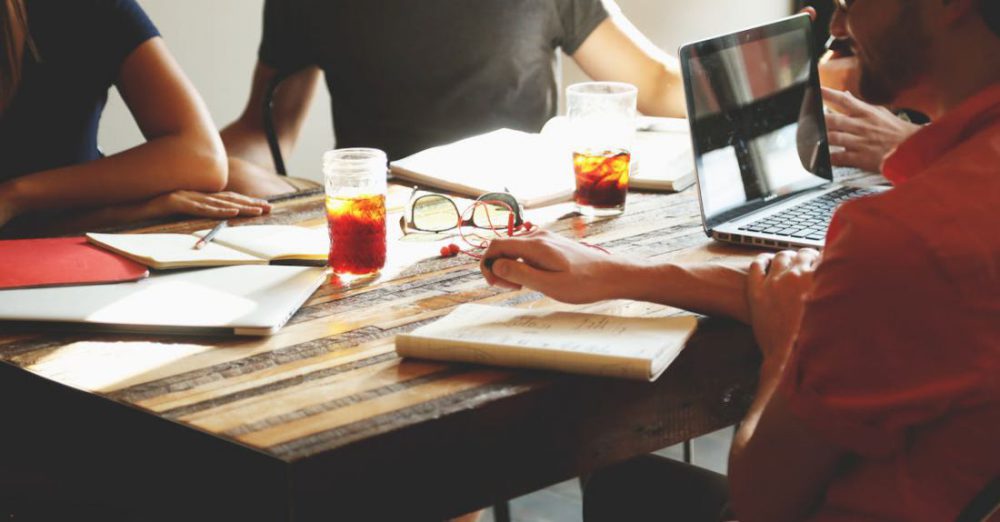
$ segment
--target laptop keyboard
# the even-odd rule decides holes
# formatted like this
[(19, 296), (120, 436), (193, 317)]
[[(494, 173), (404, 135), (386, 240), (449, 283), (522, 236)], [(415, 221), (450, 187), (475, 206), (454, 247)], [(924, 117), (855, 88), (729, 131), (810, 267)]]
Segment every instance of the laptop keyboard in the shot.
[(825, 239), (828, 227), (833, 214), (839, 205), (848, 200), (878, 192), (877, 190), (853, 187), (843, 187), (780, 212), (741, 227), (740, 230), (794, 238), (821, 241)]

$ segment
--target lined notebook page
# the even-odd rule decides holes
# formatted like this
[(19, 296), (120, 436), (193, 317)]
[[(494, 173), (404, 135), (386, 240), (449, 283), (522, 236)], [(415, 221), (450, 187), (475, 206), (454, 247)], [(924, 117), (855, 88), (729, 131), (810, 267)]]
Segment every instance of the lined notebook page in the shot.
[(640, 379), (654, 379), (677, 356), (696, 326), (694, 317), (630, 318), (593, 314), (515, 309), (469, 304), (457, 308), (449, 315), (434, 323), (397, 337), (397, 351), (400, 355), (435, 359), (554, 370)]
[[(221, 231), (215, 238), (215, 242), (260, 258), (271, 260), (292, 259), (326, 259), (330, 249), (329, 236), (326, 226), (310, 228), (290, 225), (252, 225), (248, 226), (230, 227)], [(210, 230), (200, 230), (193, 234), (199, 237), (206, 235)]]
[(86, 235), (91, 242), (139, 262), (155, 268), (190, 267), (247, 264), (266, 264), (267, 261), (213, 242), (198, 250), (192, 249), (198, 238), (192, 235), (176, 234), (104, 234), (90, 233)]

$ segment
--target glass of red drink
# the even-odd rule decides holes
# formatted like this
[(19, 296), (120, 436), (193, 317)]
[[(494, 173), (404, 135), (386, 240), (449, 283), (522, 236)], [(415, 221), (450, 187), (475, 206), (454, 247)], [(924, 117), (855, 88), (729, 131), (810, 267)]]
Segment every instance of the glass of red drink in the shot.
[(629, 84), (613, 82), (587, 82), (573, 85), (567, 88), (567, 114), (570, 121), (574, 171), (576, 179), (575, 203), (580, 213), (591, 216), (609, 216), (624, 213), (629, 180), (632, 141), (634, 137), (638, 88)]
[(375, 274), (385, 266), (387, 249), (386, 236), (386, 192), (387, 164), (386, 155), (380, 150), (355, 148), (330, 151), (324, 157), (324, 168), (326, 187), (326, 207), (330, 239), (329, 265), (337, 275), (357, 276)]
[(573, 152), (573, 163), (576, 181), (575, 203), (582, 213), (593, 215), (617, 215), (624, 211), (628, 188), (631, 156), (629, 151), (619, 150)]

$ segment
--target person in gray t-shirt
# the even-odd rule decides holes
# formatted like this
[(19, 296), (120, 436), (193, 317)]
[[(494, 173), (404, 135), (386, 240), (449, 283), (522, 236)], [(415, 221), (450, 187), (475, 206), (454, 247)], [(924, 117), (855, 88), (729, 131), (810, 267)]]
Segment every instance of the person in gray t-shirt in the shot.
[(654, 47), (626, 20), (612, 0), (385, 0), (381, 1), (267, 0), (264, 11), (264, 30), (250, 99), (243, 115), (222, 132), (230, 158), (230, 189), (259, 196), (291, 191), (289, 184), (275, 174), (263, 129), (261, 110), (267, 86), (276, 78), (284, 78), (274, 100), (275, 127), (286, 155), (293, 146), (322, 72), (331, 95), (337, 147), (374, 147), (386, 151), (390, 159), (398, 159), (424, 149), (503, 127), (536, 132), (556, 113), (558, 96), (557, 49), (572, 57), (592, 79), (631, 82), (639, 87), (639, 111), (649, 115), (684, 116), (684, 104), (677, 62)]

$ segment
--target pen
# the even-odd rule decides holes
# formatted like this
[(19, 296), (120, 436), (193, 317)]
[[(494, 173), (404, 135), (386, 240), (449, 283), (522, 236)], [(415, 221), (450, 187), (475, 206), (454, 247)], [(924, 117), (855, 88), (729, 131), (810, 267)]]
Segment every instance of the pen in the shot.
[(228, 221), (221, 221), (203, 237), (197, 241), (193, 247), (193, 249), (198, 250), (202, 249), (206, 245), (214, 239), (222, 230), (228, 226)]

